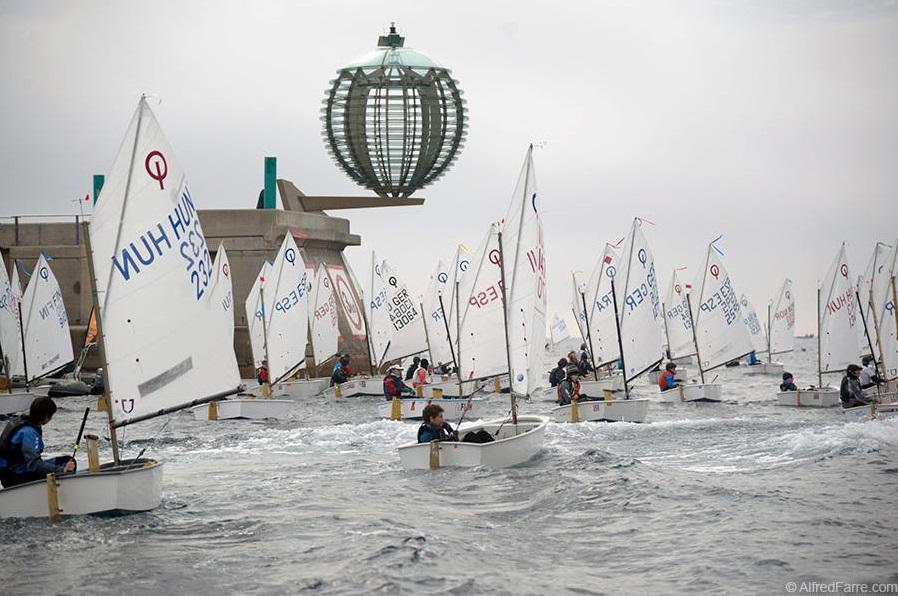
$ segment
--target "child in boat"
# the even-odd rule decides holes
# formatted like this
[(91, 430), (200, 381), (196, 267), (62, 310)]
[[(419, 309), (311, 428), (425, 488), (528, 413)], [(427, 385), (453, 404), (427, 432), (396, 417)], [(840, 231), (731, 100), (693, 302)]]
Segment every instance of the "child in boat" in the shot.
[(675, 378), (677, 365), (672, 362), (668, 362), (665, 367), (665, 372), (660, 375), (658, 383), (661, 392), (678, 387), (684, 380)]
[[(418, 443), (427, 443), (437, 440), (459, 441), (458, 432), (452, 429), (450, 425), (444, 420), (444, 410), (440, 405), (432, 403), (425, 406), (422, 412), (423, 423), (418, 429), (417, 438)], [(496, 440), (484, 428), (466, 433), (461, 442), (476, 443), (486, 443)]]
[(426, 358), (422, 358), (417, 369), (415, 370), (412, 381), (412, 387), (416, 388), (421, 385), (429, 384), (429, 362)]
[(413, 389), (407, 386), (402, 379), (402, 367), (398, 364), (394, 364), (389, 367), (388, 372), (383, 381), (383, 388), (385, 399), (389, 401), (396, 397), (402, 398), (404, 394), (414, 397), (415, 393)]
[(861, 371), (861, 367), (855, 364), (849, 364), (846, 370), (846, 375), (843, 379), (840, 386), (840, 397), (843, 408), (850, 408), (872, 404), (872, 399), (864, 395), (860, 386), (859, 377)]
[(40, 458), (44, 448), (42, 433), (42, 427), (49, 423), (58, 408), (50, 397), (43, 396), (32, 400), (28, 416), (10, 419), (0, 436), (0, 483), (4, 487), (9, 487), (35, 480), (41, 480), (51, 473), (57, 474), (70, 473), (76, 471), (76, 462), (71, 456), (62, 456), (47, 460)]
[(780, 389), (782, 392), (793, 391), (798, 391), (798, 389), (794, 382), (794, 379), (792, 374), (788, 372), (784, 372), (782, 375), (783, 382), (780, 385)]
[(556, 403), (560, 406), (568, 405), (576, 401), (585, 401), (589, 399), (588, 396), (580, 395), (579, 368), (575, 365), (568, 365), (566, 369), (566, 378), (557, 386), (557, 396)]

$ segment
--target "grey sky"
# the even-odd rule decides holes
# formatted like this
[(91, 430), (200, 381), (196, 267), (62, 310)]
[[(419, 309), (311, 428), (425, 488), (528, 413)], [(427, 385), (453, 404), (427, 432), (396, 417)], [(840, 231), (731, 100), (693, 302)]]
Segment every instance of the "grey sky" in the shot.
[(815, 332), (814, 290), (844, 239), (855, 274), (865, 267), (877, 240), (893, 243), (898, 235), (898, 11), (896, 2), (830, 1), (662, 1), (368, 2), (0, 1), (0, 215), (77, 213), (76, 200), (90, 190), (91, 175), (108, 170), (142, 91), (163, 98), (153, 108), (189, 178), (200, 208), (253, 208), (262, 183), (264, 155), (278, 157), (278, 173), (309, 194), (365, 194), (330, 161), (321, 137), (320, 106), (336, 69), (368, 52), (393, 20), (410, 45), (451, 69), (465, 93), (471, 123), (466, 145), (449, 174), (419, 194), (428, 199), (424, 207), (345, 212), (364, 245), (346, 251), (358, 277), (363, 280), (372, 249), (395, 265), (411, 288), (423, 292), (438, 258), (449, 259), (458, 241), (475, 248), (490, 222), (504, 214), (529, 142), (547, 141), (534, 155), (544, 216), (549, 274), (549, 312), (568, 316), (570, 269), (590, 271), (605, 242), (622, 238), (636, 215), (657, 223), (645, 231), (654, 253), (664, 295), (672, 267), (689, 266), (685, 278), (692, 279), (709, 241), (724, 233), (720, 246), (738, 292), (746, 292), (761, 315), (786, 276), (794, 281), (799, 333)]

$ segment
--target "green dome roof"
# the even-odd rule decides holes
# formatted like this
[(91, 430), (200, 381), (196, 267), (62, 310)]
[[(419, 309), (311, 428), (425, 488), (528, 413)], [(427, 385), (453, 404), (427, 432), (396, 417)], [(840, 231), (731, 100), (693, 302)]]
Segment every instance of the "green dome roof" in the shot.
[(422, 53), (411, 48), (395, 47), (379, 47), (356, 61), (348, 65), (343, 69), (368, 68), (379, 68), (383, 66), (391, 66), (426, 69), (434, 68), (443, 69), (441, 65)]

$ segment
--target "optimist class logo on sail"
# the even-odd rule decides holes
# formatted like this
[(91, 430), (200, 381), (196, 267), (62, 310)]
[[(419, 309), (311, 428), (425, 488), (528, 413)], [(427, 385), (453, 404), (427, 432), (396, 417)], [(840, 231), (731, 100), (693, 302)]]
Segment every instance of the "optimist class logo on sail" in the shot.
[[(150, 268), (160, 263), (167, 254), (176, 249), (184, 260), (185, 282), (191, 286), (194, 297), (198, 302), (205, 294), (212, 276), (212, 261), (196, 211), (195, 205), (185, 184), (179, 201), (171, 212), (132, 241), (124, 240), (119, 253), (112, 257), (113, 266), (124, 282), (128, 282)], [(168, 174), (167, 162), (161, 151), (150, 151), (145, 160), (145, 170), (149, 178), (158, 183), (161, 191), (166, 192), (164, 182)]]

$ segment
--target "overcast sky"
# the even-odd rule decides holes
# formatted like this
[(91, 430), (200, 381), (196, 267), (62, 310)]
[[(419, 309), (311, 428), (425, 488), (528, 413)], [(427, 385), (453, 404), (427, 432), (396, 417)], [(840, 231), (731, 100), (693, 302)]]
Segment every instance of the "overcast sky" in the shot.
[(724, 1), (593, 1), (571, 0), (350, 2), (338, 1), (50, 1), (0, 0), (0, 215), (78, 213), (77, 200), (91, 190), (91, 176), (109, 169), (141, 93), (160, 96), (153, 108), (188, 177), (196, 203), (201, 209), (254, 207), (263, 182), (263, 157), (278, 157), (278, 174), (311, 195), (367, 195), (330, 160), (321, 135), (320, 104), (336, 70), (372, 50), (393, 20), (409, 46), (451, 69), (465, 95), (470, 125), (466, 144), (450, 172), (419, 195), (427, 199), (425, 206), (339, 212), (364, 243), (345, 252), (361, 282), (373, 249), (396, 267), (412, 289), (423, 292), (438, 258), (449, 259), (459, 241), (476, 248), (491, 221), (504, 215), (529, 143), (546, 141), (534, 156), (545, 228), (549, 289), (549, 319), (555, 311), (570, 320), (570, 270), (591, 270), (605, 243), (622, 239), (636, 215), (657, 223), (644, 229), (655, 255), (663, 298), (673, 267), (688, 266), (685, 278), (694, 277), (709, 242), (717, 237), (737, 292), (747, 294), (763, 319), (767, 304), (788, 276), (795, 284), (798, 333), (816, 332), (815, 290), (844, 239), (855, 276), (868, 264), (876, 241), (894, 243), (898, 234), (898, 7), (894, 1), (833, 0), (764, 2)]

